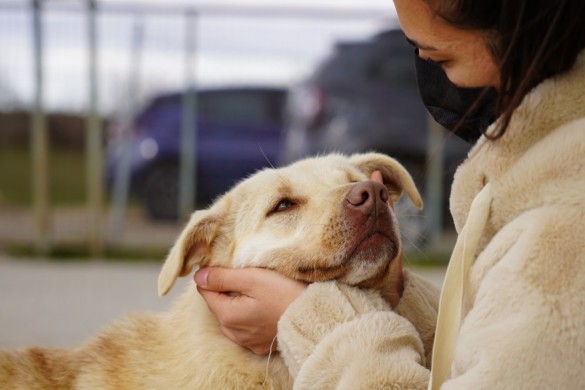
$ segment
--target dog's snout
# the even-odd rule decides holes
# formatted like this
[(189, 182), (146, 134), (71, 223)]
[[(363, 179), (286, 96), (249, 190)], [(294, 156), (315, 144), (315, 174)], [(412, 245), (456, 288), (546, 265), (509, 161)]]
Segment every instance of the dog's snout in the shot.
[(375, 211), (380, 211), (385, 209), (384, 207), (388, 200), (388, 193), (386, 188), (383, 184), (376, 181), (363, 181), (355, 184), (346, 195), (346, 206), (351, 209), (359, 211), (365, 214), (369, 214)]

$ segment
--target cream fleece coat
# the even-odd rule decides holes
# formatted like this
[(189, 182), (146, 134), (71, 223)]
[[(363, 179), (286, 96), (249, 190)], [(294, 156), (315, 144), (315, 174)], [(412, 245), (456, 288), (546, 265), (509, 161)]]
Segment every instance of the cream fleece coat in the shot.
[[(505, 136), (494, 142), (481, 138), (456, 173), (451, 198), (451, 209), (456, 227), (460, 231), (467, 218), (471, 202), (486, 183), (491, 183), (493, 197), (488, 220), (466, 283), (463, 312), (450, 378), (440, 389), (577, 389), (585, 387), (585, 52), (581, 54), (572, 70), (543, 82), (527, 95), (515, 112)], [(375, 294), (330, 282), (314, 284), (289, 308), (279, 323), (279, 346), (295, 382), (295, 389), (426, 389), (429, 377), (429, 341), (432, 337), (436, 311), (436, 292), (412, 273), (407, 273), (405, 295), (394, 312)]]

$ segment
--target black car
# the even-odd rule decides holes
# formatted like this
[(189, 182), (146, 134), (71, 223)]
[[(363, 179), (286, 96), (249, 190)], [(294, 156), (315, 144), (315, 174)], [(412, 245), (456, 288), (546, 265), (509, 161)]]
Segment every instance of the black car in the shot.
[[(403, 163), (412, 174), (420, 190), (424, 190), (427, 163), (428, 115), (419, 95), (414, 64), (414, 49), (407, 42), (402, 30), (388, 30), (365, 41), (338, 43), (330, 56), (323, 61), (309, 78), (291, 89), (287, 103), (283, 155), (284, 162), (292, 161), (307, 155), (312, 155), (335, 151), (349, 153), (368, 151), (376, 151), (388, 154)], [(445, 165), (447, 172), (445, 176), (445, 197), (450, 188), (451, 174), (467, 153), (469, 145), (456, 137), (447, 137), (444, 147)]]

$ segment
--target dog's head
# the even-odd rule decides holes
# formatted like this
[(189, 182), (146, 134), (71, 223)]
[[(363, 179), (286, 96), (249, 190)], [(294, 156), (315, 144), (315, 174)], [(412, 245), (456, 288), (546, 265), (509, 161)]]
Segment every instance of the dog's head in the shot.
[(383, 154), (369, 153), (349, 157), (336, 154), (302, 160), (284, 168), (262, 170), (243, 181), (217, 200), (210, 208), (195, 212), (172, 248), (160, 273), (158, 284), (159, 295), (164, 295), (169, 291), (178, 277), (188, 275), (194, 266), (261, 267), (275, 270), (291, 278), (311, 282), (335, 279), (348, 284), (368, 287), (384, 278), (394, 260), (401, 256), (400, 234), (392, 206), (404, 191), (418, 208), (422, 208), (422, 201), (410, 175), (397, 161)]

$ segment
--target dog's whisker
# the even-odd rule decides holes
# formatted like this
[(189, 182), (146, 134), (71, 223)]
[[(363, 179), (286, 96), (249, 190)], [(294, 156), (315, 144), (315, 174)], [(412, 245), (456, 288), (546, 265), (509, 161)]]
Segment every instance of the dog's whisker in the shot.
[[(408, 242), (410, 248), (415, 251), (427, 260), (429, 259), (429, 258), (425, 251), (415, 243), (413, 242)], [(406, 263), (408, 259), (406, 254), (405, 257)], [(421, 239), (422, 238), (425, 236), (421, 235)]]
[(415, 227), (401, 226), (400, 230), (403, 236), (403, 241), (407, 242), (407, 243), (411, 244), (409, 237), (414, 237), (416, 242), (419, 242), (426, 237), (425, 234)]
[(419, 242), (423, 242), (427, 239), (426, 235), (418, 232), (412, 231), (414, 237), (415, 235), (414, 239), (406, 237), (403, 238), (403, 240), (404, 244), (408, 244), (409, 246), (416, 247), (416, 243)]
[(259, 143), (258, 145), (260, 151), (266, 161), (272, 169), (276, 169), (275, 167), (266, 154), (263, 149), (261, 145)]
[(415, 213), (399, 213), (396, 215), (400, 218), (401, 217), (408, 217), (420, 219), (426, 219), (427, 217), (427, 216)]
[(277, 168), (276, 167), (268, 157), (259, 143), (258, 146), (264, 158), (270, 167), (271, 168), (272, 168), (278, 177), (282, 184), (286, 185), (287, 182), (283, 176), (279, 173)]
[(314, 223), (306, 225), (306, 227), (324, 227), (328, 225), (327, 223)]

